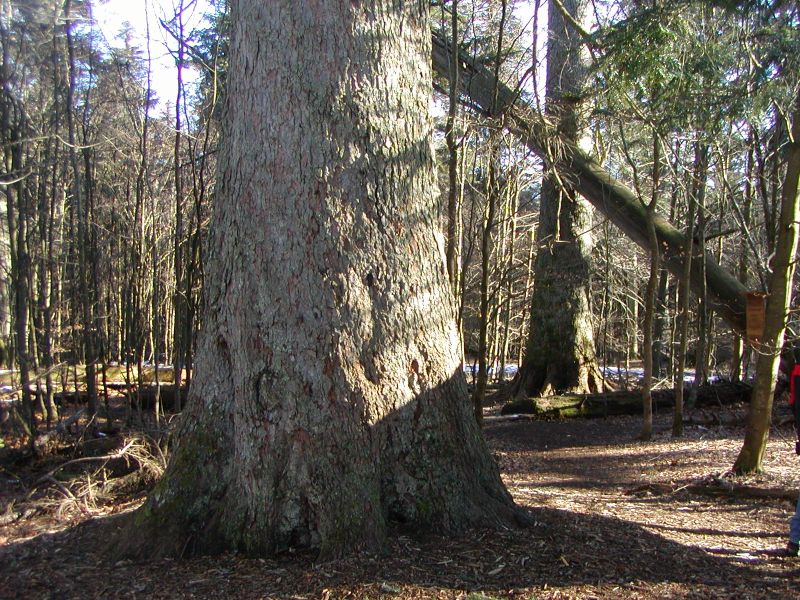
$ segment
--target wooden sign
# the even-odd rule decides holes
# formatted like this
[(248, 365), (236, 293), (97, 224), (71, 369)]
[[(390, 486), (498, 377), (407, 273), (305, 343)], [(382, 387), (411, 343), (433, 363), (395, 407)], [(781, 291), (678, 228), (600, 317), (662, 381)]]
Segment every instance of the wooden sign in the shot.
[(746, 334), (748, 342), (758, 342), (763, 336), (764, 332), (766, 299), (767, 294), (760, 292), (748, 292), (746, 295)]

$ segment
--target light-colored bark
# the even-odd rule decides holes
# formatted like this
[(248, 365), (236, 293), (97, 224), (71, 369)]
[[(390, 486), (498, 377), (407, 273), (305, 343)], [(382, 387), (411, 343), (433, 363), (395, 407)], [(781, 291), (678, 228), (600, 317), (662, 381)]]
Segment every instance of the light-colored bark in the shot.
[(430, 93), (428, 3), (372, 2), (369, 8), (349, 1), (272, 3), (238, 0), (232, 3), (231, 61), (216, 202), (209, 243), (205, 315), (193, 380), (168, 472), (133, 519), (122, 543), (123, 554), (175, 554), (233, 549), (260, 555), (295, 546), (315, 547), (328, 557), (354, 547), (379, 546), (391, 520), (445, 532), (476, 524), (510, 522), (517, 514), (474, 420), (461, 368), (453, 298), (447, 275), (443, 236), (438, 231), (429, 99)]

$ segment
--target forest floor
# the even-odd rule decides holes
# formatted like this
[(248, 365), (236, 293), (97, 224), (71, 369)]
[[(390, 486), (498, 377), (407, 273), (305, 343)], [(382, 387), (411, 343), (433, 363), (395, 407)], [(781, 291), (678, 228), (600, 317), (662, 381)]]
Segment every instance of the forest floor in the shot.
[[(773, 427), (764, 475), (742, 478), (725, 477), (742, 443), (744, 407), (725, 407), (693, 418), (709, 421), (702, 425), (688, 423), (684, 438), (672, 440), (669, 415), (656, 415), (653, 442), (636, 441), (640, 417), (561, 421), (509, 420), (496, 418), (497, 410), (487, 410), (486, 437), (516, 502), (527, 509), (535, 521), (527, 528), (497, 531), (476, 530), (455, 538), (394, 534), (385, 555), (360, 554), (320, 564), (308, 553), (286, 554), (270, 560), (244, 558), (238, 555), (143, 562), (111, 562), (106, 553), (118, 527), (114, 515), (130, 510), (141, 502), (141, 492), (70, 511), (44, 493), (36, 506), (34, 493), (24, 504), (25, 490), (52, 470), (52, 465), (4, 465), (0, 471), (0, 512), (28, 508), (0, 526), (0, 597), (7, 598), (464, 598), (471, 600), (498, 598), (554, 599), (559, 598), (797, 598), (800, 578), (800, 559), (780, 558), (793, 508), (787, 499), (752, 497), (760, 491), (779, 495), (800, 488), (800, 471), (790, 424)], [(775, 423), (785, 422), (788, 412), (776, 408)]]

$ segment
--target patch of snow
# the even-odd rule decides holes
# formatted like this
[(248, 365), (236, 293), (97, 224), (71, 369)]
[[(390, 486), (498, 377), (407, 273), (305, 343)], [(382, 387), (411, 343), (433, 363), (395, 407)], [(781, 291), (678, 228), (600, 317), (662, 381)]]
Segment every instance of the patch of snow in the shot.
[[(640, 381), (644, 378), (644, 370), (639, 367), (628, 369), (627, 370), (623, 367), (607, 366), (601, 369), (605, 377), (611, 378)], [(695, 377), (695, 371), (690, 369), (684, 371), (683, 380), (685, 384), (693, 384)], [(723, 377), (717, 374), (708, 375), (708, 383), (713, 384), (725, 381)]]
[[(463, 367), (464, 373), (469, 374), (473, 374), (477, 375), (480, 366), (476, 363), (466, 363)], [(507, 364), (503, 370), (504, 375), (509, 375), (513, 376), (517, 373), (519, 369), (518, 365), (514, 364)], [(491, 376), (496, 372), (496, 368), (493, 366), (488, 366), (488, 372)]]

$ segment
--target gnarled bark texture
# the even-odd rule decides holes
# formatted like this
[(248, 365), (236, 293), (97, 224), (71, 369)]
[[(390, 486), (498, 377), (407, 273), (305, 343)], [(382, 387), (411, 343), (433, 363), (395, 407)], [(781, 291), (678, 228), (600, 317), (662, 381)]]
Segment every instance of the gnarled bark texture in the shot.
[(520, 372), (515, 395), (547, 395), (555, 393), (594, 393), (602, 391), (602, 379), (596, 361), (588, 301), (589, 263), (587, 256), (591, 246), (589, 212), (584, 201), (574, 195), (574, 191), (561, 189), (546, 179), (543, 184), (539, 226), (537, 231), (538, 247), (535, 265), (535, 280), (531, 311), (531, 323), (524, 361)]
[(442, 236), (436, 231), (435, 185), (428, 104), (430, 93), (430, 42), (426, 2), (292, 1), (235, 0), (232, 4), (233, 27), (227, 113), (220, 159), (219, 185), (207, 262), (207, 297), (196, 370), (175, 448), (166, 475), (134, 518), (127, 536), (127, 553), (174, 554), (232, 549), (263, 555), (292, 546), (316, 547), (329, 556), (354, 547), (379, 545), (391, 520), (446, 530), (508, 521), (518, 515), (477, 428), (460, 368), (454, 305), (447, 278)]
[[(517, 380), (515, 394), (528, 396), (570, 392), (589, 393), (601, 391), (602, 377), (596, 362), (588, 298), (590, 271), (591, 233), (591, 215), (588, 203), (577, 194), (569, 179), (561, 172), (554, 150), (545, 154), (546, 175), (542, 185), (540, 216), (537, 232), (537, 248), (530, 327), (525, 357)], [(581, 0), (562, 0), (560, 8), (551, 2), (548, 21), (546, 100), (546, 115), (555, 122), (559, 139), (577, 145), (585, 126), (580, 99), (585, 83), (587, 70), (582, 40), (563, 12), (580, 22), (588, 4)]]

